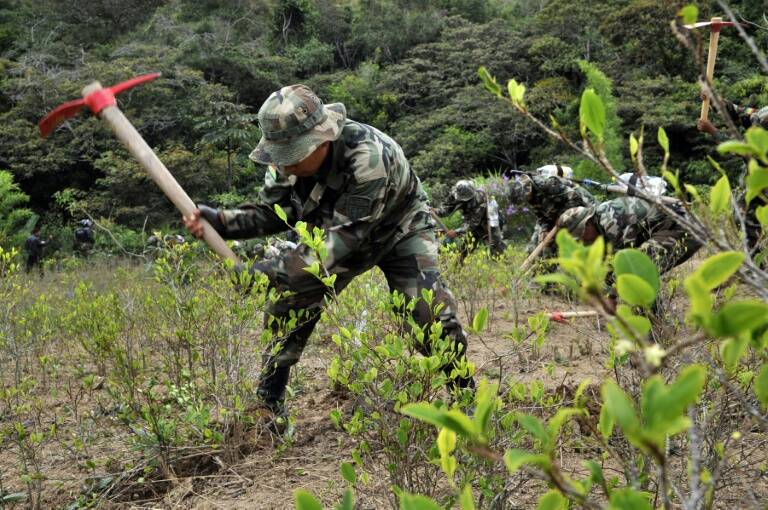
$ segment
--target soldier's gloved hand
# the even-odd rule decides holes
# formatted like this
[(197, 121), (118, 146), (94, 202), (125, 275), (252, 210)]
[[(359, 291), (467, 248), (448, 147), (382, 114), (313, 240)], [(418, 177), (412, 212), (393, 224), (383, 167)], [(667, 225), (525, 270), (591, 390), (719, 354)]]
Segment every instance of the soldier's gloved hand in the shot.
[(219, 210), (214, 208), (199, 204), (198, 209), (194, 210), (190, 216), (182, 218), (189, 231), (197, 238), (203, 238), (203, 227), (199, 220), (202, 217), (220, 234), (224, 232), (224, 225), (221, 219)]

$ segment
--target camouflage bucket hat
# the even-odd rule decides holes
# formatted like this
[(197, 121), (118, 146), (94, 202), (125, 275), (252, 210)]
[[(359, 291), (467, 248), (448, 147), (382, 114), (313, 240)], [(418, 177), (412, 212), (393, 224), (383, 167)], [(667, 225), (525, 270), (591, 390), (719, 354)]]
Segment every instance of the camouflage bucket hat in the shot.
[(261, 164), (283, 166), (296, 164), (307, 157), (326, 141), (334, 141), (339, 138), (346, 116), (346, 110), (343, 104), (339, 103), (324, 105), (311, 89), (302, 84), (285, 87), (271, 94), (258, 111), (258, 122), (262, 132), (262, 137), (259, 143), (249, 156), (251, 160)]
[(575, 237), (579, 238), (583, 235), (587, 222), (594, 216), (595, 212), (594, 207), (574, 207), (563, 212), (558, 221), (559, 226), (566, 229)]
[(474, 196), (474, 187), (471, 181), (467, 180), (460, 180), (453, 186), (452, 193), (455, 199), (459, 201), (467, 201), (471, 200)]

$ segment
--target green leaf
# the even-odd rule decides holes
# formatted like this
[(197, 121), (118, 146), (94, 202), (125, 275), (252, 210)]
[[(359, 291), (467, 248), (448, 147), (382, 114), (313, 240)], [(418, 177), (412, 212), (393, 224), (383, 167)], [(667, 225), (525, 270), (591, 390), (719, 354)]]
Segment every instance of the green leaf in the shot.
[(472, 326), (473, 330), (478, 333), (484, 331), (487, 324), (488, 316), (488, 312), (487, 308), (483, 307), (476, 313), (473, 319)]
[(639, 148), (639, 144), (637, 139), (634, 134), (635, 133), (630, 133), (629, 143), (630, 149), (630, 154), (632, 161), (635, 161)]
[(495, 78), (491, 76), (486, 67), (482, 66), (478, 69), (478, 74), (484, 85), (486, 89), (495, 95), (501, 97), (501, 86), (497, 83)]
[(762, 160), (765, 161), (768, 150), (768, 133), (762, 128), (758, 126), (753, 126), (748, 128), (745, 134), (745, 138), (747, 142), (753, 149), (757, 157)]
[(746, 351), (749, 341), (749, 336), (742, 334), (735, 338), (729, 339), (722, 343), (721, 354), (724, 365), (729, 372), (733, 372), (739, 361)]
[(438, 503), (437, 503), (432, 499), (422, 495), (415, 495), (407, 493), (403, 493), (400, 497), (400, 510), (443, 510)]
[(490, 384), (487, 380), (483, 379), (479, 383), (475, 398), (475, 409), (474, 418), (476, 426), (479, 432), (487, 435), (487, 433), (492, 413), (496, 405), (498, 386), (497, 384)]
[(305, 490), (301, 489), (294, 490), (295, 508), (297, 510), (323, 510), (322, 506), (318, 500), (309, 492)]
[(710, 211), (714, 214), (721, 214), (729, 211), (729, 207), (731, 195), (731, 188), (727, 176), (722, 176), (711, 189), (710, 194), (710, 205), (709, 203)]
[(648, 255), (634, 248), (620, 250), (616, 253), (613, 264), (614, 266), (614, 271), (617, 276), (624, 274), (633, 274), (641, 278), (652, 287), (655, 292), (658, 292), (660, 285), (659, 271)]
[(546, 450), (551, 441), (551, 437), (540, 420), (534, 416), (522, 413), (520, 413), (515, 417), (521, 426), (542, 443), (542, 447)]
[(447, 456), (451, 454), (454, 450), (456, 446), (456, 433), (453, 431), (446, 428), (442, 428), (439, 433), (437, 439), (438, 449), (442, 457), (443, 456)]
[(651, 494), (634, 490), (630, 488), (623, 488), (621, 489), (616, 489), (611, 493), (610, 500), (609, 510), (651, 510), (652, 507), (650, 502)]
[(669, 171), (664, 171), (662, 175), (663, 175), (664, 179), (668, 181), (677, 194), (681, 193), (681, 189), (677, 175)]
[(462, 436), (473, 440), (477, 440), (478, 432), (472, 420), (463, 413), (456, 410), (445, 411), (425, 402), (408, 404), (401, 409), (402, 413), (433, 425), (447, 428)]
[(682, 19), (683, 24), (693, 24), (697, 22), (698, 16), (698, 9), (696, 5), (692, 4), (688, 4), (680, 9), (678, 14)]
[(601, 389), (604, 405), (611, 416), (619, 425), (630, 440), (637, 437), (640, 429), (640, 422), (631, 400), (615, 382), (609, 380), (604, 383)]
[(707, 290), (711, 290), (719, 286), (729, 279), (739, 268), (745, 257), (744, 253), (735, 251), (722, 252), (708, 258), (703, 262), (699, 266), (693, 274), (700, 278), (702, 283)]
[(700, 275), (695, 273), (685, 279), (684, 283), (690, 302), (689, 314), (690, 318), (700, 325), (707, 327), (711, 321), (711, 316), (714, 300), (705, 282), (705, 279)]
[(616, 278), (616, 285), (619, 296), (629, 304), (637, 306), (649, 306), (656, 300), (656, 292), (652, 286), (640, 277), (634, 274), (622, 274)]
[(624, 331), (624, 326), (618, 321), (616, 321), (616, 326), (620, 328), (626, 334), (628, 338), (632, 338), (636, 335), (643, 337), (649, 333), (651, 329), (651, 323), (649, 319), (643, 316), (634, 314), (629, 306), (622, 304), (617, 307), (617, 314), (633, 331)]
[(648, 379), (643, 386), (641, 402), (641, 406), (645, 424), (643, 433), (654, 440), (658, 446), (662, 445), (667, 435), (672, 435), (687, 429), (689, 425), (689, 421), (685, 415), (687, 408), (692, 404), (699, 400), (700, 394), (706, 381), (706, 369), (700, 365), (690, 365), (683, 369), (677, 379), (671, 385), (665, 385), (660, 375), (655, 375)]
[(580, 119), (582, 127), (582, 135), (586, 134), (584, 128), (585, 127), (590, 130), (601, 141), (603, 140), (606, 120), (605, 109), (603, 102), (596, 92), (592, 88), (587, 88), (582, 95), (580, 106)]
[(757, 208), (755, 213), (758, 220), (764, 230), (768, 225), (768, 205), (762, 206)]
[(335, 510), (354, 510), (354, 500), (353, 495), (351, 489), (346, 489), (343, 495), (342, 500), (340, 504), (336, 506)]
[(608, 406), (602, 405), (598, 423), (598, 428), (600, 432), (604, 439), (609, 439), (612, 434), (615, 422), (612, 416), (608, 410)]
[(523, 465), (530, 464), (545, 468), (549, 466), (549, 460), (547, 456), (540, 454), (535, 454), (524, 450), (516, 449), (510, 449), (505, 452), (504, 457), (504, 461), (509, 473), (513, 474), (519, 470)]
[(712, 323), (712, 327), (716, 335), (723, 337), (736, 336), (743, 332), (751, 331), (768, 322), (768, 304), (757, 300), (744, 300), (740, 301), (733, 301), (725, 303), (716, 314)]
[(356, 473), (354, 466), (351, 463), (345, 462), (340, 466), (341, 473), (344, 479), (351, 484), (355, 484), (357, 480)]
[(719, 153), (724, 154), (734, 154), (744, 156), (754, 156), (754, 149), (748, 144), (742, 142), (736, 141), (727, 141), (718, 145), (717, 149)]
[(601, 486), (605, 486), (605, 479), (603, 471), (601, 466), (597, 462), (589, 460), (584, 463), (588, 468), (590, 472), (590, 478), (593, 483), (597, 483)]
[(761, 403), (764, 409), (768, 408), (768, 363), (762, 365), (759, 372), (754, 381), (754, 390), (759, 402)]
[(459, 500), (459, 506), (460, 510), (475, 510), (475, 506), (472, 491), (471, 485), (467, 483), (464, 487), (460, 495)]
[(660, 126), (657, 133), (657, 137), (659, 144), (667, 155), (669, 154), (669, 140), (664, 128)]
[(9, 493), (4, 495), (0, 495), (0, 503), (6, 504), (15, 503), (27, 500), (27, 493), (21, 492), (16, 493)]
[(537, 510), (566, 510), (568, 507), (568, 501), (559, 491), (552, 489), (540, 497), (537, 506)]
[(277, 215), (283, 222), (287, 222), (287, 215), (283, 209), (279, 204), (274, 204), (274, 210)]
[(549, 421), (547, 425), (547, 431), (549, 435), (551, 444), (554, 445), (559, 434), (560, 430), (568, 418), (577, 415), (582, 415), (585, 413), (581, 409), (573, 408), (560, 408), (556, 413)]
[(760, 195), (764, 189), (768, 188), (768, 168), (759, 167), (750, 171), (746, 181), (747, 192), (746, 197), (747, 204), (750, 202), (756, 197)]

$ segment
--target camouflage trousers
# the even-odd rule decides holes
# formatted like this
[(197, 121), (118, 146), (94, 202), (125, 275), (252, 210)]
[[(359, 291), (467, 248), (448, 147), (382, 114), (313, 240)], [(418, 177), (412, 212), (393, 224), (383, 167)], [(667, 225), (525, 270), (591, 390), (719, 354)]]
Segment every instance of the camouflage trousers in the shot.
[(692, 257), (701, 246), (698, 242), (688, 234), (671, 218), (665, 217), (662, 221), (653, 226), (650, 232), (650, 237), (637, 248), (647, 254), (655, 263), (662, 274), (681, 264)]
[[(466, 336), (456, 316), (456, 303), (454, 297), (442, 281), (438, 267), (438, 243), (432, 230), (423, 230), (409, 235), (390, 247), (378, 251), (370, 250), (355, 258), (355, 264), (347, 264), (346, 271), (337, 273), (334, 292), (339, 293), (357, 276), (376, 266), (382, 270), (386, 278), (390, 291), (398, 291), (410, 299), (419, 297), (423, 288), (434, 292), (433, 306), (443, 305), (437, 317), (426, 303), (419, 299), (412, 313), (415, 322), (423, 328), (437, 321), (441, 322), (443, 334), (453, 342), (458, 356), (463, 356), (467, 347)], [(328, 294), (328, 289), (317, 279), (304, 279), (301, 288), (286, 288), (278, 283), (277, 290), (294, 292), (272, 304), (265, 320), (276, 336), (263, 355), (263, 364), (259, 387), (259, 396), (268, 403), (281, 405), (288, 379), (289, 368), (297, 363), (315, 326), (319, 320), (324, 299)], [(278, 333), (280, 321), (296, 314), (299, 310), (303, 310), (297, 326), (282, 337)], [(471, 386), (473, 381), (469, 379), (454, 382), (459, 387)], [(429, 345), (420, 348), (425, 355), (429, 353)]]

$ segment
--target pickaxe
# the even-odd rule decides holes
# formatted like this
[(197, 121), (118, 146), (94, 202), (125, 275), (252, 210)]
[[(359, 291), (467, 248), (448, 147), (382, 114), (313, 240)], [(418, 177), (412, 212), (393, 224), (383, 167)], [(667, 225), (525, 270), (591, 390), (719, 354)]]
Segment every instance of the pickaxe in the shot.
[[(732, 26), (736, 23), (723, 21), (721, 17), (713, 17), (709, 22), (699, 22), (684, 26), (689, 29), (695, 29), (707, 26), (710, 27), (710, 35), (706, 74), (707, 81), (711, 83), (713, 77), (718, 45), (719, 35), (721, 28), (725, 26)], [(710, 105), (710, 98), (708, 94), (703, 98), (700, 116), (700, 120), (708, 120)]]
[[(116, 135), (165, 194), (184, 216), (190, 216), (197, 207), (138, 132), (117, 106), (116, 95), (137, 85), (156, 79), (161, 74), (156, 73), (139, 76), (104, 89), (98, 81), (85, 87), (82, 92), (83, 98), (62, 104), (46, 115), (39, 123), (40, 132), (43, 137), (47, 137), (57, 126), (67, 119), (77, 115), (83, 107), (88, 107), (93, 114), (104, 119)], [(200, 221), (203, 226), (203, 238), (214, 251), (224, 258), (231, 260), (239, 267), (240, 261), (218, 233), (208, 222), (201, 217)]]
[(549, 313), (550, 320), (561, 323), (567, 324), (569, 318), (574, 318), (595, 317), (599, 315), (597, 311), (593, 310), (586, 311), (577, 311), (565, 312), (557, 311)]

